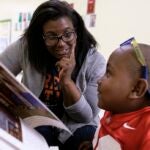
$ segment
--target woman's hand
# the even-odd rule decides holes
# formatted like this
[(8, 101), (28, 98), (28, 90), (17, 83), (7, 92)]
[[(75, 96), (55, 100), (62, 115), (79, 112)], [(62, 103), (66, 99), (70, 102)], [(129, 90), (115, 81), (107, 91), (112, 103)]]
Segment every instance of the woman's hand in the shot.
[(59, 73), (60, 83), (63, 93), (64, 99), (64, 103), (66, 107), (69, 106), (73, 105), (75, 103), (80, 99), (81, 95), (73, 80), (71, 79), (71, 75), (74, 69), (76, 64), (75, 57), (75, 45), (76, 44), (72, 45), (72, 47), (70, 51), (70, 56), (62, 58), (61, 60), (56, 63), (56, 67), (60, 70)]
[(58, 68), (59, 72), (60, 81), (61, 83), (64, 82), (71, 80), (71, 75), (74, 69), (76, 64), (75, 57), (75, 44), (73, 44), (71, 50), (70, 56), (66, 57), (64, 57), (59, 61), (56, 63), (56, 67)]

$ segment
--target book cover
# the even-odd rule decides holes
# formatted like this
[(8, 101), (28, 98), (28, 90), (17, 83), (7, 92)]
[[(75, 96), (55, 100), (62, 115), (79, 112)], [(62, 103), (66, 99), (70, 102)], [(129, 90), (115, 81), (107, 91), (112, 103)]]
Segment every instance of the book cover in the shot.
[(14, 115), (18, 116), (24, 120), (27, 124), (34, 128), (35, 127), (42, 125), (49, 125), (57, 127), (65, 130), (72, 134), (71, 132), (61, 120), (42, 102), (28, 89), (23, 84), (16, 80), (15, 76), (1, 63), (0, 64), (0, 103), (4, 105), (7, 109), (8, 110), (13, 112), (15, 114)]

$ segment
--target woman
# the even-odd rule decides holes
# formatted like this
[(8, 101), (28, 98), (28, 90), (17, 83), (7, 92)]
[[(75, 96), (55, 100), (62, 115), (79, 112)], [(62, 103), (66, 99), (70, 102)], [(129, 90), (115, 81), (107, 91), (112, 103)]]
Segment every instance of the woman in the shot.
[(34, 12), (29, 26), (22, 37), (17, 41), (9, 46), (0, 56), (0, 61), (6, 65), (15, 76), (23, 69), (23, 75), (22, 82), (54, 112), (68, 127), (73, 132), (73, 136), (63, 130), (61, 130), (48, 126), (42, 126), (35, 129), (42, 134), (50, 145), (59, 145), (59, 149), (77, 149), (81, 142), (87, 140), (91, 140), (95, 132), (98, 122), (98, 112), (99, 110), (97, 106), (97, 81), (100, 76), (102, 76), (105, 71), (105, 60), (103, 56), (95, 50), (97, 43), (92, 35), (88, 32), (80, 15), (65, 2), (51, 0), (43, 3)]

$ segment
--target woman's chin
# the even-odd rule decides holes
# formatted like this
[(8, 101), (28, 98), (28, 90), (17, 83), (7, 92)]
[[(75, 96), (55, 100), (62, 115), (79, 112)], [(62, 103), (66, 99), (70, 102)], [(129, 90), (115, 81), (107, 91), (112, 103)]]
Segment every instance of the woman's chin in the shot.
[(65, 54), (57, 54), (56, 57), (57, 59), (61, 59), (65, 57), (68, 58), (69, 58), (69, 55)]

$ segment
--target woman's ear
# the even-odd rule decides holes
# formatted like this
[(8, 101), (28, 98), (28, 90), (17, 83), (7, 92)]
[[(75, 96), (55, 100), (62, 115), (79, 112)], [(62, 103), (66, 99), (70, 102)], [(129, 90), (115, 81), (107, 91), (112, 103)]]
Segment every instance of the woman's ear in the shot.
[(129, 96), (129, 98), (135, 99), (138, 98), (142, 98), (144, 96), (148, 89), (148, 83), (146, 79), (144, 79), (140, 78), (137, 82), (137, 83), (134, 87)]

